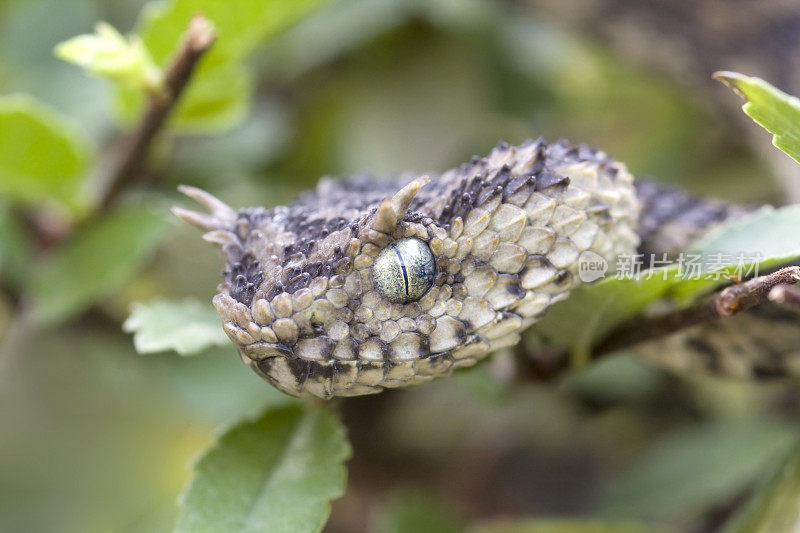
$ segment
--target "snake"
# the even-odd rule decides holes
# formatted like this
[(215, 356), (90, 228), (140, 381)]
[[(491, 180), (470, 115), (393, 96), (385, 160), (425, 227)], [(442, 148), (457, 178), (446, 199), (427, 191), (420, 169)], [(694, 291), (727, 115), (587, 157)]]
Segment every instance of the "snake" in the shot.
[[(522, 333), (583, 283), (578, 271), (581, 254), (590, 253), (608, 262), (612, 271), (618, 258), (635, 253), (676, 252), (723, 221), (743, 216), (749, 209), (713, 200), (695, 198), (682, 191), (635, 179), (625, 166), (603, 151), (586, 145), (536, 139), (514, 146), (501, 142), (489, 153), (440, 174), (401, 174), (383, 179), (365, 174), (346, 179), (322, 178), (315, 189), (300, 196), (289, 206), (233, 208), (202, 189), (181, 185), (180, 190), (205, 208), (205, 213), (174, 206), (173, 213), (204, 232), (204, 239), (218, 248), (226, 264), (213, 304), (244, 363), (275, 387), (291, 395), (323, 398), (364, 395), (427, 382), (473, 365), (499, 349), (519, 344)], [(741, 324), (731, 320), (700, 332), (692, 328), (668, 339), (701, 355), (693, 358), (672, 357), (680, 366), (699, 366), (746, 375), (787, 373), (786, 367), (775, 368), (776, 360), (787, 360), (759, 349), (758, 339), (744, 339), (734, 350), (728, 347)], [(797, 329), (796, 323), (770, 318), (767, 322)], [(797, 352), (797, 344), (785, 343), (780, 349)]]

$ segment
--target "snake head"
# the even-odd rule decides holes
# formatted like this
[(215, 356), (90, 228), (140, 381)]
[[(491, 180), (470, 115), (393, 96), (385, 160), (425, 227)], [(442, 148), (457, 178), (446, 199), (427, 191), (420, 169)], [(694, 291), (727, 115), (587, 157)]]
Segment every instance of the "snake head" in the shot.
[(233, 209), (206, 192), (184, 185), (180, 190), (207, 208), (208, 214), (173, 207), (174, 214), (206, 232), (204, 238), (218, 246), (227, 262), (219, 294), (213, 299), (226, 332), (238, 348), (243, 360), (268, 381), (291, 395), (325, 397), (358, 395), (424, 382), (450, 373), (454, 368), (473, 365), (492, 350), (518, 343), (520, 332), (580, 282), (577, 275), (578, 254), (588, 249), (612, 261), (618, 253), (633, 252), (638, 241), (633, 229), (638, 211), (631, 177), (622, 166), (597, 150), (560, 143), (549, 146), (539, 139), (515, 148), (501, 143), (487, 158), (476, 158), (458, 168), (434, 177), (405, 175), (381, 180), (365, 175), (344, 181), (327, 179), (288, 207)]

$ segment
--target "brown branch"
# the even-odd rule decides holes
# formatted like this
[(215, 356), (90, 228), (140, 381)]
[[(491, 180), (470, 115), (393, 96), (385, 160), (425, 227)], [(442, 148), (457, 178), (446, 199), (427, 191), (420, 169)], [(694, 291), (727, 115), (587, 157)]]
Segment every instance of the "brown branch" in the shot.
[(780, 285), (773, 288), (768, 295), (768, 299), (786, 308), (794, 311), (800, 313), (800, 290), (799, 290), (788, 285)]
[(631, 346), (647, 340), (657, 339), (678, 331), (711, 320), (728, 317), (767, 301), (769, 293), (777, 287), (793, 284), (800, 280), (800, 266), (789, 266), (767, 275), (758, 277), (746, 282), (728, 287), (712, 298), (691, 307), (656, 317), (639, 318), (622, 325), (611, 333), (595, 348), (593, 356), (596, 357)]
[(127, 135), (120, 138), (116, 146), (111, 149), (112, 157), (108, 170), (101, 184), (106, 188), (99, 201), (99, 210), (105, 210), (110, 206), (119, 194), (129, 186), (140, 174), (152, 143), (176, 104), (187, 85), (198, 62), (215, 41), (216, 33), (210, 21), (201, 15), (196, 15), (190, 22), (175, 58), (165, 71), (163, 90), (149, 96), (146, 109), (137, 127)]
[[(169, 116), (187, 85), (199, 60), (215, 41), (216, 33), (210, 21), (198, 14), (190, 22), (175, 58), (165, 71), (162, 89), (149, 97), (145, 111), (137, 127), (128, 134), (121, 137), (110, 149), (109, 164), (100, 185), (106, 189), (101, 193), (97, 213), (106, 210), (114, 201), (139, 175), (151, 144)], [(24, 293), (19, 298), (14, 319), (5, 331), (0, 331), (0, 365), (6, 364), (11, 354), (17, 353), (33, 327)], [(72, 228), (61, 227), (46, 220), (34, 220), (31, 225), (39, 246), (39, 254), (59, 244), (71, 234)]]

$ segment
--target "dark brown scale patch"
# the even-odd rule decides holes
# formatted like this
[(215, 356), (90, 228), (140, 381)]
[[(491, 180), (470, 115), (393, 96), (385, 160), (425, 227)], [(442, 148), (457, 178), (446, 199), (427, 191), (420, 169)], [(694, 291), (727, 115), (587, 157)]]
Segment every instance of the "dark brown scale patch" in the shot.
[(269, 357), (264, 359), (257, 361), (256, 365), (260, 372), (269, 377), (274, 363), (275, 357)]
[(297, 381), (301, 386), (305, 383), (309, 376), (313, 362), (295, 357), (291, 357), (286, 360), (290, 371)]
[(291, 244), (287, 245), (284, 249), (285, 264), (290, 261), (292, 256), (302, 255), (306, 256), (310, 255), (313, 250), (314, 243), (315, 241), (311, 239), (299, 239)]
[(423, 335), (420, 342), (418, 346), (418, 352), (417, 354), (418, 358), (424, 358), (430, 354), (429, 344), (429, 340), (428, 336)]
[(534, 191), (541, 191), (552, 187), (565, 188), (569, 185), (569, 178), (552, 172), (542, 172), (537, 177), (534, 187)]
[(304, 272), (297, 275), (288, 282), (285, 288), (285, 292), (289, 294), (293, 294), (300, 289), (308, 287), (312, 278), (309, 273)]
[(326, 363), (322, 363), (315, 361), (310, 361), (309, 369), (307, 377), (313, 381), (326, 381), (330, 382), (332, 380), (334, 371), (334, 365)]
[(480, 207), (499, 204), (503, 194), (503, 190), (501, 186), (490, 186), (483, 189), (480, 194), (476, 205)]
[(370, 374), (375, 370), (380, 370), (381, 374), (381, 382), (384, 378), (382, 377), (385, 376), (384, 371), (383, 363), (375, 361), (369, 361), (359, 360), (357, 363), (359, 374), (366, 373)]
[(284, 286), (282, 282), (278, 281), (266, 292), (266, 299), (271, 301), (276, 296), (284, 291)]
[(354, 363), (351, 361), (344, 361), (334, 360), (332, 364), (330, 365), (332, 369), (332, 375), (349, 375), (351, 371), (351, 365)]
[(528, 187), (531, 191), (535, 190), (536, 177), (533, 175), (525, 175), (513, 178), (504, 188), (504, 200), (505, 200), (519, 193)]
[(564, 270), (559, 272), (553, 282), (557, 286), (562, 286), (568, 284), (572, 279), (572, 275), (568, 270)]
[(518, 274), (519, 279), (523, 278), (526, 273), (532, 268), (538, 268), (542, 267), (551, 266), (549, 259), (545, 256), (540, 254), (529, 254), (528, 257), (528, 261), (526, 261), (525, 265), (522, 269)]
[(500, 170), (498, 170), (494, 177), (492, 177), (488, 184), (491, 187), (498, 188), (504, 189), (511, 179), (511, 168), (507, 165), (503, 165)]
[(482, 176), (478, 175), (469, 180), (465, 180), (456, 190), (436, 221), (440, 224), (448, 223), (457, 217), (464, 219), (469, 211), (474, 208), (477, 203), (483, 184)]
[(231, 263), (223, 270), (222, 274), (229, 284), (229, 293), (232, 298), (239, 302), (249, 306), (252, 302), (255, 292), (264, 280), (264, 275), (261, 269), (261, 265), (250, 252), (244, 252), (239, 260)]
[(513, 296), (517, 298), (522, 298), (526, 295), (526, 291), (520, 285), (518, 276), (508, 276), (514, 279), (513, 281), (507, 285), (507, 292)]
[[(553, 187), (566, 188), (569, 184), (569, 178), (552, 171), (566, 164), (586, 162), (607, 170), (608, 175), (613, 178), (617, 173), (613, 171), (614, 161), (605, 154), (585, 145), (574, 146), (563, 140), (549, 146), (543, 139), (525, 142), (518, 151), (530, 150), (535, 145), (533, 160), (527, 164), (524, 175), (513, 177), (509, 166), (504, 166), (491, 176), (487, 176), (488, 159), (476, 157), (458, 170), (463, 177), (474, 173), (474, 177), (464, 180), (450, 191), (450, 200), (437, 218), (438, 224), (443, 225), (458, 217), (464, 218), (473, 207), (490, 204), (498, 188), (505, 199), (527, 186), (539, 192)], [(505, 151), (510, 148), (502, 142), (494, 150)]]
[(309, 275), (312, 279), (318, 276), (320, 273), (323, 265), (321, 261), (316, 261), (314, 262), (310, 262), (306, 264), (303, 268), (303, 272)]
[(597, 165), (599, 167), (612, 167), (615, 162), (611, 157), (595, 148), (584, 144), (572, 145), (567, 141), (562, 139), (555, 143), (548, 146), (546, 150), (547, 158), (555, 161), (559, 164), (570, 163), (575, 163), (583, 161)]

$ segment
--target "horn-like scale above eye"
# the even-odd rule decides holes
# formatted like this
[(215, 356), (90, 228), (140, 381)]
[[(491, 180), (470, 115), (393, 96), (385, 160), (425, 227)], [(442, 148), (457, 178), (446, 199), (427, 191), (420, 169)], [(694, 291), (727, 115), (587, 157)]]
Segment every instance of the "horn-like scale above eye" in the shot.
[(377, 257), (372, 269), (373, 281), (377, 292), (384, 298), (392, 302), (405, 304), (418, 300), (429, 290), (433, 283), (435, 274), (435, 259), (428, 245), (422, 240), (415, 238), (405, 238), (393, 242), (384, 248)]

